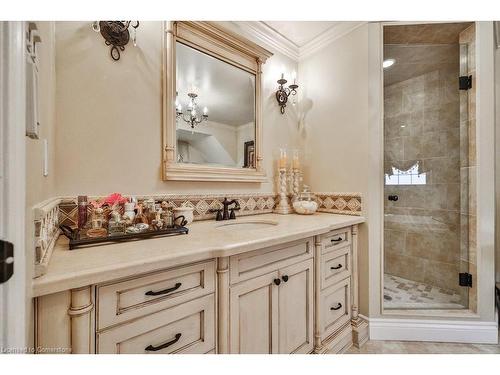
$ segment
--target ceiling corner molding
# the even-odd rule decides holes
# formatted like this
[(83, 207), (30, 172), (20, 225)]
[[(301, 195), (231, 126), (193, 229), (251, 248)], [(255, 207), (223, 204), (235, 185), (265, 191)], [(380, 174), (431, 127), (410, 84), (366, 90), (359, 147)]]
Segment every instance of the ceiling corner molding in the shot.
[(300, 47), (276, 31), (264, 22), (260, 21), (232, 21), (227, 23), (237, 32), (256, 42), (264, 45), (265, 47), (280, 53), (288, 57), (297, 62), (315, 53), (334, 41), (350, 33), (368, 22), (347, 21), (338, 23), (325, 31), (301, 47)]
[(329, 44), (338, 39), (348, 34), (356, 29), (361, 26), (368, 22), (353, 22), (349, 21), (347, 22), (343, 22), (336, 25), (327, 30), (309, 42), (299, 49), (299, 60), (306, 58), (325, 47)]
[(299, 47), (275, 31), (263, 22), (259, 21), (243, 21), (241, 22), (231, 22), (235, 27), (247, 37), (264, 44), (265, 46), (290, 58), (295, 61), (299, 61)]

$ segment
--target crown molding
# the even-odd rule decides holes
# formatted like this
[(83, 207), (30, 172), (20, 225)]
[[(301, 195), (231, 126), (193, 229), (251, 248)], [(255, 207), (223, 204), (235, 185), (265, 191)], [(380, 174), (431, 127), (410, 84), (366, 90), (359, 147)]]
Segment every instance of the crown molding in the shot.
[(261, 21), (232, 21), (231, 24), (242, 33), (247, 37), (260, 43), (264, 44), (264, 46), (282, 54), (290, 58), (295, 61), (299, 61), (299, 47), (295, 44), (263, 22)]
[(260, 21), (233, 21), (229, 24), (240, 33), (249, 38), (263, 44), (267, 47), (288, 57), (295, 61), (299, 61), (311, 55), (320, 50), (337, 39), (348, 34), (367, 22), (344, 22), (334, 25), (319, 35), (303, 46), (300, 47), (275, 30), (264, 22)]
[(368, 22), (363, 22), (347, 21), (335, 25), (325, 31), (303, 46), (299, 50), (299, 60), (305, 59), (315, 53), (322, 49), (334, 41), (348, 34)]

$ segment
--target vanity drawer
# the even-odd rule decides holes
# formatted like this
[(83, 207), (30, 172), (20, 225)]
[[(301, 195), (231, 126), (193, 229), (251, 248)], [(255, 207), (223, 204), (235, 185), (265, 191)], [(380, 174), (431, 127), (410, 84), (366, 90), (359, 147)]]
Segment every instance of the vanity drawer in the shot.
[(275, 271), (279, 268), (294, 264), (313, 257), (313, 239), (309, 238), (296, 241), (250, 252), (235, 255), (230, 257), (230, 281), (233, 284)]
[(326, 289), (321, 292), (321, 324), (322, 340), (325, 339), (350, 320), (351, 314), (350, 287), (350, 278), (346, 278), (346, 279)]
[(325, 254), (331, 251), (337, 250), (342, 247), (350, 245), (352, 241), (351, 231), (351, 227), (344, 228), (332, 231), (322, 236), (322, 253)]
[(321, 256), (321, 288), (323, 289), (329, 286), (337, 283), (351, 275), (351, 247), (347, 246), (335, 251), (329, 252)]
[(163, 271), (142, 277), (127, 280), (111, 284), (98, 286), (97, 290), (98, 300), (97, 316), (98, 328), (100, 330), (113, 325), (119, 324), (134, 318), (140, 317), (195, 298), (212, 293), (215, 289), (215, 260)]
[(97, 334), (97, 352), (108, 354), (201, 354), (211, 352), (215, 347), (215, 296), (211, 294), (153, 314), (102, 332)]

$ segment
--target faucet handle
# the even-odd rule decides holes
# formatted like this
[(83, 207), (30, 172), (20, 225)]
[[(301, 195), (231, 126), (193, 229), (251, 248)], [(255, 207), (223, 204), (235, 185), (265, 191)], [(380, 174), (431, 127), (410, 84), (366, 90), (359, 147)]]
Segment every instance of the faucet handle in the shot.
[(221, 221), (222, 219), (222, 214), (221, 209), (211, 209), (208, 211), (212, 213), (216, 213), (216, 215), (215, 220), (217, 221)]

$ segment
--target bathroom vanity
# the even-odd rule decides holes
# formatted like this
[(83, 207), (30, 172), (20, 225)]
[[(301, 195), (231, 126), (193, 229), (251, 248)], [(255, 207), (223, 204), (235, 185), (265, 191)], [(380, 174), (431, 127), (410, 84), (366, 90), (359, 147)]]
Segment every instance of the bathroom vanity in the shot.
[(358, 345), (367, 339), (366, 322), (358, 317), (357, 247), (358, 225), (364, 221), (363, 217), (321, 213), (311, 216), (265, 214), (225, 222), (202, 221), (193, 223), (187, 236), (160, 238), (68, 251), (67, 239), (59, 237), (46, 274), (34, 280), (33, 288), (35, 309), (35, 346), (40, 353), (53, 351), (73, 353), (305, 353), (342, 352), (354, 344)]

